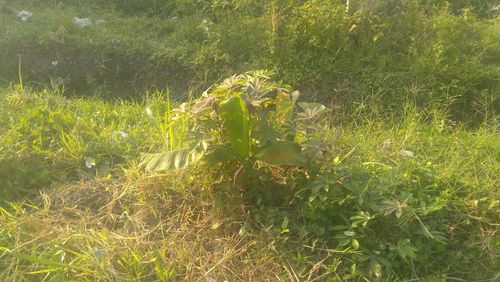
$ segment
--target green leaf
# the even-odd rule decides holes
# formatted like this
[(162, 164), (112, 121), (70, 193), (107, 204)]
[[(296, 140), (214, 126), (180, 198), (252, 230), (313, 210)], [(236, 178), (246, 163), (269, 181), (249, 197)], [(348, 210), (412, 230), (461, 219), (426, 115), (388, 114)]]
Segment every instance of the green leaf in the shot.
[(251, 137), (255, 139), (260, 144), (264, 145), (270, 142), (276, 141), (280, 136), (280, 134), (273, 129), (269, 123), (269, 120), (266, 118), (262, 118), (264, 119), (257, 120), (255, 126), (256, 127), (252, 130)]
[(191, 111), (191, 113), (196, 114), (200, 113), (203, 109), (214, 102), (216, 97), (214, 96), (210, 96), (210, 97), (202, 99), (194, 105)]
[(291, 101), (293, 104), (297, 104), (296, 103), (299, 98), (300, 94), (300, 92), (296, 90), (297, 91), (295, 91), (290, 94)]
[(326, 110), (327, 110), (325, 106), (319, 103), (310, 103), (302, 102), (298, 103), (299, 107), (303, 109), (305, 111), (298, 114), (299, 119), (305, 120), (310, 119), (322, 113), (326, 112)]
[(294, 105), (291, 100), (288, 94), (281, 92), (277, 94), (275, 101), (276, 108), (277, 122), (285, 122), (289, 120), (291, 118), (294, 107)]
[(281, 229), (286, 229), (288, 227), (289, 221), (288, 217), (285, 216), (281, 225)]
[(345, 236), (352, 237), (356, 236), (356, 233), (355, 232), (350, 230), (347, 230), (343, 232)]
[(356, 239), (352, 239), (351, 242), (351, 244), (354, 250), (355, 250), (359, 249), (360, 245), (358, 240)]
[(396, 217), (400, 218), (403, 212), (403, 209), (407, 207), (408, 205), (406, 200), (401, 201), (393, 200), (384, 200), (383, 203), (382, 210), (384, 211), (384, 215), (386, 216), (395, 213)]
[(364, 227), (367, 225), (368, 221), (369, 221), (374, 218), (375, 218), (375, 216), (371, 216), (369, 212), (366, 212), (360, 211), (354, 216), (353, 216), (350, 218), (351, 222), (351, 227), (356, 227), (360, 225), (361, 225)]
[(299, 144), (292, 142), (287, 142), (280, 141), (276, 142), (269, 142), (253, 156), (258, 159), (266, 162), (271, 164), (280, 165), (296, 165), (305, 166), (307, 162), (306, 158), (302, 153), (301, 147)]
[(166, 152), (153, 154), (143, 154), (140, 160), (139, 167), (143, 168), (147, 171), (160, 171), (181, 169), (187, 167), (189, 163), (189, 148), (184, 148)]
[(244, 157), (248, 156), (250, 149), (250, 118), (244, 101), (241, 97), (241, 93), (233, 96), (225, 101), (220, 103), (219, 110), (220, 108), (220, 114), (224, 122), (224, 126), (227, 132), (229, 140), (233, 149)]
[(203, 141), (198, 143), (191, 148), (186, 148), (178, 149), (161, 153), (151, 154), (142, 154), (140, 159), (139, 168), (143, 168), (147, 171), (157, 171), (174, 170), (186, 168), (190, 164), (196, 162), (201, 159), (204, 155), (206, 150), (206, 146)]
[(392, 246), (390, 249), (393, 251), (397, 252), (403, 259), (407, 257), (415, 258), (416, 256), (415, 252), (417, 251), (417, 248), (413, 247), (409, 239), (403, 239), (405, 240), (400, 240), (398, 241), (396, 246)]

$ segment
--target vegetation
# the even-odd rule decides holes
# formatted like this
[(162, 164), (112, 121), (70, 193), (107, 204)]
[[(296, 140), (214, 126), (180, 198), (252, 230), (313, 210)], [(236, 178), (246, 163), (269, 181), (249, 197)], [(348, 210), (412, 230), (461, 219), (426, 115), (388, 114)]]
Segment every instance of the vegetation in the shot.
[[(200, 92), (221, 78), (252, 69), (272, 69), (282, 79), (309, 96), (321, 96), (321, 101), (341, 103), (351, 112), (353, 103), (373, 99), (381, 110), (402, 114), (404, 97), (414, 96), (419, 107), (432, 107), (439, 103), (449, 107), (454, 119), (463, 120), (473, 115), (480, 120), (486, 109), (498, 108), (499, 76), (498, 62), (500, 46), (498, 13), (491, 10), (494, 0), (430, 1), (383, 0), (377, 1), (352, 0), (349, 7), (342, 0), (314, 1), (205, 1), (187, 0), (165, 1), (67, 1), (49, 0), (37, 1), (17, 0), (4, 2), (0, 22), (4, 29), (0, 44), (2, 50), (0, 72), (2, 79), (8, 83), (17, 79), (19, 58), (23, 66), (25, 80), (42, 82), (63, 81), (68, 91), (78, 94), (98, 92), (106, 96), (139, 97), (145, 90), (171, 88), (176, 97), (185, 96), (189, 87)], [(20, 21), (16, 12), (27, 8), (34, 14), (26, 22)], [(74, 17), (89, 18), (92, 24), (82, 28), (73, 24)]]
[(495, 1), (408, 1), (400, 0), (366, 1), (315, 0), (225, 1), (176, 0), (172, 1), (95, 1), (18, 0), (0, 2), (1, 48), (0, 82), (0, 227), (0, 281), (150, 281), (195, 280), (387, 281), (494, 281), (499, 279), (500, 225), (498, 103), (500, 71), (499, 19)]

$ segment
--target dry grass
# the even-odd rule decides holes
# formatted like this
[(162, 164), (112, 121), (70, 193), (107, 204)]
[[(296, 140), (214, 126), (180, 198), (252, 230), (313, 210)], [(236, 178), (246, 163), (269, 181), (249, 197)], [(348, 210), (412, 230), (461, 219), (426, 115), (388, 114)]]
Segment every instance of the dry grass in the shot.
[[(0, 221), (5, 228), (0, 238), (9, 238), (8, 248), (1, 257), (0, 277), (4, 282), (23, 278), (95, 280), (134, 280), (161, 281), (175, 279), (194, 281), (213, 279), (219, 281), (230, 280), (259, 281), (276, 280), (293, 274), (274, 256), (268, 254), (271, 250), (265, 235), (240, 236), (239, 231), (246, 216), (245, 207), (232, 203), (233, 210), (225, 210), (229, 205), (219, 204), (215, 198), (217, 193), (206, 193), (202, 187), (186, 190), (168, 189), (168, 181), (162, 178), (120, 183), (109, 180), (82, 181), (42, 193), (38, 205), (25, 204), (14, 213), (5, 212)], [(43, 258), (48, 262), (39, 261), (34, 257)], [(227, 198), (228, 202), (238, 200)]]

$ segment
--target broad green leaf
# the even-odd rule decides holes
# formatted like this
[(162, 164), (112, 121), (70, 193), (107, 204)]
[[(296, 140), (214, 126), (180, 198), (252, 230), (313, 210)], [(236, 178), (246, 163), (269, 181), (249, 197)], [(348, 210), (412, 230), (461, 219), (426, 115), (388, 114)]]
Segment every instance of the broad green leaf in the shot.
[(189, 163), (189, 148), (179, 149), (161, 153), (151, 154), (143, 154), (140, 160), (139, 167), (143, 168), (147, 171), (160, 171), (181, 169), (187, 167)]
[(227, 132), (232, 148), (239, 154), (244, 157), (248, 156), (250, 148), (250, 118), (245, 103), (240, 94), (233, 96), (225, 101), (220, 103), (219, 110), (220, 108), (220, 114), (224, 122), (224, 126)]
[(270, 142), (266, 145), (254, 155), (258, 159), (264, 161), (271, 164), (282, 165), (299, 165), (304, 166), (307, 162), (305, 157), (302, 153), (301, 147), (299, 144), (292, 142), (285, 142), (281, 141), (279, 142)]
[(317, 103), (311, 103), (302, 102), (298, 103), (299, 107), (303, 109), (305, 111), (298, 114), (299, 119), (305, 120), (310, 119), (322, 113), (326, 112), (326, 108), (324, 105)]
[(190, 164), (198, 161), (203, 157), (206, 150), (206, 147), (203, 141), (191, 148), (185, 148), (173, 150), (161, 153), (151, 154), (142, 154), (140, 159), (139, 168), (143, 168), (147, 171), (157, 171), (174, 170), (186, 168)]

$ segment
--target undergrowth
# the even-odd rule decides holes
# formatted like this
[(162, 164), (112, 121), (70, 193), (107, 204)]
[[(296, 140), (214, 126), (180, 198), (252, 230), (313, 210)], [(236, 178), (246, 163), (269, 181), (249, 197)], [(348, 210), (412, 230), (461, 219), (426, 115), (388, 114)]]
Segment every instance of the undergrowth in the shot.
[[(500, 173), (499, 102), (499, 7), (496, 0), (427, 1), (301, 0), (238, 1), (158, 0), (67, 0), (0, 0), (0, 171), (0, 281), (276, 281), (497, 281), (500, 277), (500, 199), (498, 181)], [(272, 71), (245, 71), (264, 68)]]
[[(223, 77), (253, 69), (273, 69), (279, 77), (310, 96), (315, 96), (322, 102), (335, 102), (344, 104), (348, 113), (354, 111), (352, 105), (370, 99), (382, 108), (400, 114), (404, 112), (403, 102), (408, 95), (415, 95), (418, 108), (432, 107), (436, 103), (447, 104), (455, 120), (468, 121), (475, 125), (483, 119), (485, 108), (498, 114), (499, 68), (499, 29), (498, 11), (494, 10), (495, 0), (467, 1), (414, 1), (394, 0), (372, 1), (203, 1), (187, 0), (165, 1), (66, 1), (49, 0), (39, 1), (17, 0), (0, 3), (0, 23), (4, 28), (0, 37), (1, 59), (0, 73), (5, 83), (17, 80), (19, 59), (22, 63), (26, 81), (35, 86), (52, 81), (67, 86), (67, 94), (80, 95), (97, 93), (103, 97), (116, 97), (140, 99), (144, 90), (170, 88), (176, 97), (185, 96), (190, 88), (200, 92)], [(24, 8), (34, 14), (25, 23), (15, 15)], [(74, 17), (89, 18), (91, 26), (79, 27), (73, 23)]]
[[(17, 194), (28, 195), (33, 188), (44, 187), (81, 178), (90, 179), (96, 177), (112, 178), (123, 173), (137, 158), (139, 154), (151, 148), (162, 149), (166, 144), (157, 141), (163, 139), (164, 130), (162, 125), (165, 121), (164, 113), (167, 108), (166, 94), (158, 92), (152, 93), (148, 101), (141, 104), (118, 101), (113, 103), (91, 98), (66, 100), (58, 90), (47, 90), (39, 93), (17, 88), (11, 91), (4, 90), (0, 97), (3, 105), (0, 109), (2, 133), (0, 137), (0, 172), (2, 176), (0, 199), (13, 199)], [(150, 109), (147, 115), (146, 108)]]
[[(48, 91), (41, 93), (19, 90), (3, 90), (1, 114), (2, 211), (0, 218), (0, 277), (4, 280), (20, 279), (135, 280), (209, 279), (268, 280), (380, 279), (384, 280), (427, 279), (453, 279), (476, 280), (492, 279), (498, 275), (498, 209), (499, 139), (493, 122), (472, 131), (439, 115), (430, 121), (410, 107), (406, 115), (390, 124), (383, 120), (362, 120), (340, 125), (332, 119), (316, 119), (310, 133), (321, 146), (321, 156), (316, 157), (314, 170), (305, 170), (292, 166), (274, 165), (260, 166), (257, 177), (244, 173), (234, 174), (236, 167), (198, 164), (184, 170), (144, 175), (135, 165), (140, 153), (173, 149), (168, 143), (159, 142), (169, 132), (168, 127), (161, 129), (156, 121), (175, 116), (174, 104), (167, 106), (168, 99), (153, 97), (140, 104), (133, 102), (104, 102), (94, 99), (69, 99)], [(31, 201), (26, 199), (26, 191), (32, 191)]]

